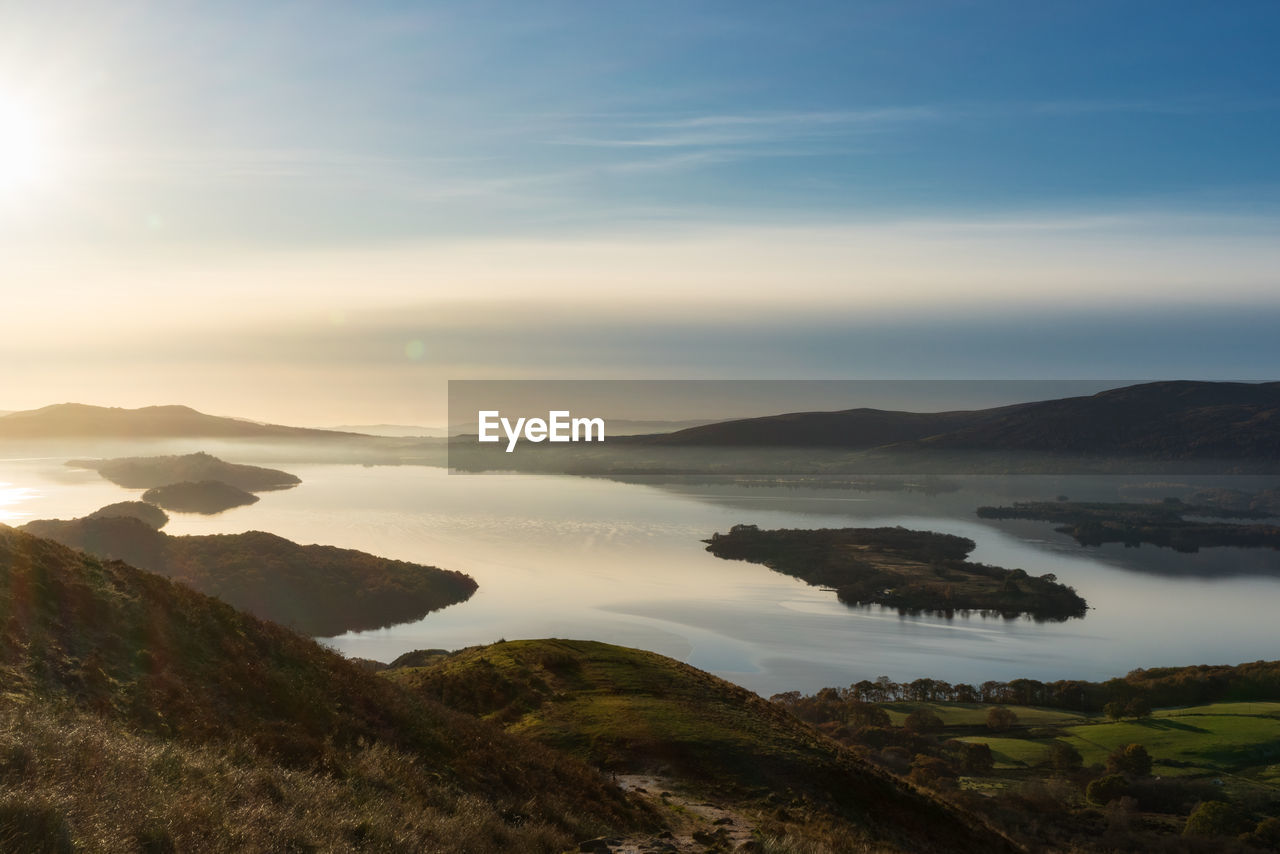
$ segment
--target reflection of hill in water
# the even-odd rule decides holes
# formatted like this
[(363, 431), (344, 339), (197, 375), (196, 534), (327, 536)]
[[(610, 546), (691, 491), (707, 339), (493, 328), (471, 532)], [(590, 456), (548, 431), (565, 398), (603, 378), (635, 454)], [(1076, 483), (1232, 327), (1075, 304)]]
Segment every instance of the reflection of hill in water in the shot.
[(1192, 477), (1058, 476), (1017, 476), (950, 476), (942, 480), (959, 487), (954, 491), (929, 494), (903, 489), (842, 489), (796, 485), (764, 485), (760, 480), (744, 487), (728, 480), (631, 478), (625, 480), (674, 493), (683, 498), (738, 511), (744, 524), (753, 522), (753, 515), (770, 510), (786, 510), (863, 520), (906, 516), (977, 522), (1045, 550), (1067, 556), (1091, 558), (1123, 570), (1158, 576), (1208, 579), (1259, 576), (1280, 577), (1280, 551), (1262, 548), (1206, 548), (1193, 555), (1148, 545), (1133, 549), (1117, 544), (1084, 548), (1068, 535), (1056, 531), (1057, 524), (1037, 521), (977, 519), (976, 508), (985, 504), (1051, 500), (1062, 494), (1079, 501), (1124, 501), (1159, 500), (1167, 496), (1190, 497), (1195, 491), (1214, 487), (1251, 491), (1277, 487), (1276, 476), (1196, 476)]

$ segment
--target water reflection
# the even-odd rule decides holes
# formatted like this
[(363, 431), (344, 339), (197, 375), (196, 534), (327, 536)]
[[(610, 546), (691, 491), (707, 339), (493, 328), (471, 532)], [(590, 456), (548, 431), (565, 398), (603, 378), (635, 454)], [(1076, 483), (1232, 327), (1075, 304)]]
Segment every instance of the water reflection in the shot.
[[(414, 648), (454, 648), (506, 638), (558, 636), (600, 639), (670, 654), (766, 694), (793, 689), (809, 691), (887, 674), (899, 680), (928, 676), (968, 682), (1019, 677), (1101, 679), (1139, 667), (1280, 658), (1271, 624), (1280, 583), (1273, 577), (1198, 577), (1182, 572), (1183, 563), (1208, 576), (1252, 562), (1262, 571), (1275, 570), (1279, 557), (1274, 551), (1206, 550), (1218, 554), (1180, 555), (1164, 550), (1084, 550), (1045, 524), (978, 521), (973, 508), (993, 500), (1032, 500), (1065, 493), (1081, 501), (1116, 487), (1089, 480), (977, 478), (955, 492), (936, 495), (629, 483), (569, 477), (448, 475), (438, 468), (281, 464), (304, 481), (300, 486), (212, 518), (174, 514), (167, 530), (173, 534), (267, 530), (303, 543), (327, 543), (468, 572), (481, 583), (475, 598), (414, 623), (328, 640), (344, 653), (387, 661)], [(705, 552), (701, 539), (742, 522), (768, 527), (906, 526), (958, 534), (978, 543), (972, 559), (1040, 574), (1052, 572), (1079, 591), (1093, 606), (1086, 618), (1058, 625), (972, 616), (908, 616), (877, 608), (846, 609), (832, 594), (751, 563), (721, 560)], [(96, 479), (68, 479), (57, 462), (7, 461), (0, 468), (12, 500), (0, 510), (26, 518), (71, 517), (138, 494)]]

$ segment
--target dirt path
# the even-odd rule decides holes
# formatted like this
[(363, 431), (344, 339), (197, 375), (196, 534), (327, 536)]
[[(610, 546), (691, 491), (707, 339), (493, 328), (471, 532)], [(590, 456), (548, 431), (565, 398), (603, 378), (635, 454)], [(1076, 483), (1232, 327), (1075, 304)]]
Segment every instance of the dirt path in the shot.
[(649, 801), (671, 829), (659, 835), (640, 835), (607, 838), (599, 841), (592, 847), (585, 843), (583, 850), (619, 854), (701, 854), (708, 851), (753, 851), (752, 834), (754, 822), (731, 805), (711, 802), (686, 793), (675, 779), (652, 775), (617, 775), (617, 783), (624, 790), (635, 793)]

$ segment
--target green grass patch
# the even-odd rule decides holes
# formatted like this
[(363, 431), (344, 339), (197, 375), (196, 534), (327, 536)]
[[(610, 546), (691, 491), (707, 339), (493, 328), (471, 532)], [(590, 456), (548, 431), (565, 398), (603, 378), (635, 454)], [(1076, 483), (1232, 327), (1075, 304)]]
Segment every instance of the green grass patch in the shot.
[(987, 744), (991, 749), (997, 769), (1027, 768), (1037, 765), (1044, 757), (1051, 740), (1045, 739), (1027, 739), (1008, 737), (965, 736), (959, 739), (966, 742)]
[[(911, 711), (922, 708), (934, 711), (947, 727), (985, 726), (991, 704), (933, 703), (898, 702), (881, 705), (889, 714), (894, 725), (900, 726)], [(1010, 705), (1002, 707), (1012, 711), (1018, 716), (1018, 726), (1060, 726), (1079, 723), (1091, 719), (1086, 714), (1067, 710)]]
[(1204, 715), (1280, 716), (1280, 702), (1223, 702), (1199, 706), (1162, 709), (1153, 712), (1153, 716), (1157, 718)]
[(1183, 714), (1155, 716), (1144, 720), (1101, 723), (1064, 728), (1063, 736), (1080, 751), (1086, 764), (1104, 761), (1110, 752), (1127, 743), (1139, 743), (1145, 746), (1156, 762), (1156, 774), (1189, 774), (1234, 771), (1280, 761), (1280, 719), (1258, 715), (1189, 713), (1182, 709)]

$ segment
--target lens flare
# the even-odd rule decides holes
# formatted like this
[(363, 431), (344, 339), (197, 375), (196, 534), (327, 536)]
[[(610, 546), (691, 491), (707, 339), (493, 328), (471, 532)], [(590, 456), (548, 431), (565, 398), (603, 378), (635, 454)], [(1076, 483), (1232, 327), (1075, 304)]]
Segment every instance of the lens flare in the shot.
[(47, 131), (47, 123), (40, 111), (31, 105), (0, 95), (0, 199), (17, 196), (49, 180), (52, 174), (52, 144)]

